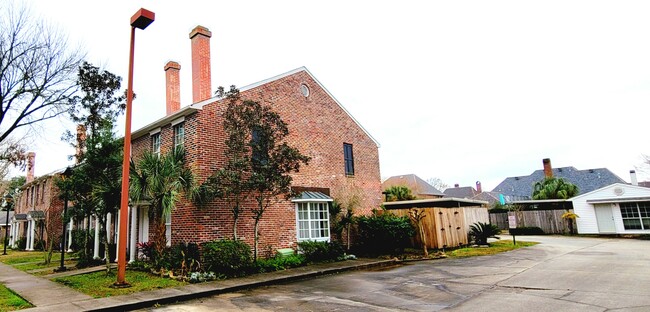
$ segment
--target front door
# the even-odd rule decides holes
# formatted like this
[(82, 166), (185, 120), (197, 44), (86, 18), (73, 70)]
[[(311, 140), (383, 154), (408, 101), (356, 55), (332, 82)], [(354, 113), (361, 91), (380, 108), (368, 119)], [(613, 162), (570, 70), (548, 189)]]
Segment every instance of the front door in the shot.
[(616, 231), (611, 204), (595, 204), (594, 207), (596, 214), (597, 222), (600, 233), (615, 233)]

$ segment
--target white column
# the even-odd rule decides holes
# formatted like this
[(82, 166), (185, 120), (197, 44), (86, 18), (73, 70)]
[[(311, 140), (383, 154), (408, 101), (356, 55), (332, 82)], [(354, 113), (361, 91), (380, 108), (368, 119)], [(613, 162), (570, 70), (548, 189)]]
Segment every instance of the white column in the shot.
[(138, 208), (139, 207), (135, 206), (131, 208), (131, 222), (130, 241), (130, 245), (129, 249), (130, 253), (129, 262), (132, 262), (136, 260), (137, 249), (136, 244), (137, 238), (136, 240), (137, 230), (137, 220)]
[(28, 220), (28, 224), (27, 229), (28, 227), (27, 236), (26, 250), (32, 251), (33, 249), (33, 241), (34, 237), (33, 233), (34, 231), (33, 224), (33, 220)]
[(112, 243), (112, 214), (110, 213), (108, 213), (106, 219), (106, 239), (109, 244)]
[(121, 247), (120, 244), (120, 224), (121, 212), (122, 211), (118, 210), (116, 222), (116, 257), (115, 262), (119, 261), (118, 260), (119, 251)]
[(99, 232), (100, 230), (99, 217), (97, 216), (94, 217), (95, 222), (94, 227), (95, 227), (94, 232), (95, 230), (94, 237), (94, 253), (93, 258), (95, 259), (99, 259), (99, 247), (100, 243), (99, 238)]
[(10, 232), (10, 237), (8, 245), (8, 247), (13, 247), (14, 237), (15, 237), (14, 233), (15, 227), (15, 222), (12, 221), (11, 223)]
[(73, 237), (72, 236), (72, 232), (73, 228), (74, 220), (72, 217), (69, 222), (68, 233), (67, 248), (67, 252), (72, 252), (71, 246)]

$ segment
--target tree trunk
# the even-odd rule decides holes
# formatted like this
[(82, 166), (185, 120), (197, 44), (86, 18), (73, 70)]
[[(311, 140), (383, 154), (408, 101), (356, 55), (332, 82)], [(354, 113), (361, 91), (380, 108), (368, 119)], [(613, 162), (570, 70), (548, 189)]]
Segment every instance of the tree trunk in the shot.
[(350, 249), (350, 233), (351, 225), (352, 224), (348, 223), (346, 229), (346, 248), (348, 252)]
[(254, 261), (257, 261), (258, 253), (258, 242), (259, 236), (258, 229), (259, 221), (259, 217), (254, 219), (255, 220), (254, 225)]
[(423, 246), (423, 248), (424, 256), (428, 258), (429, 256), (427, 244), (426, 232), (425, 231), (421, 224), (419, 225), (418, 226)]
[(238, 218), (239, 220), (238, 216), (234, 216), (233, 229), (233, 240), (235, 240), (235, 242), (238, 238), (237, 234), (237, 230)]

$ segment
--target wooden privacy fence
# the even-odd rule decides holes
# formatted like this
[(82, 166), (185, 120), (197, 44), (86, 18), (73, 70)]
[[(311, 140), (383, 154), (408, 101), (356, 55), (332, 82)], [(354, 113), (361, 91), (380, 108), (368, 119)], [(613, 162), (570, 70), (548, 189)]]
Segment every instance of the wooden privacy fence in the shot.
[[(468, 244), (468, 234), (470, 225), (476, 222), (488, 222), (489, 220), (487, 209), (483, 207), (443, 208), (428, 207), (416, 209), (425, 209), (426, 215), (422, 220), (421, 224), (424, 228), (427, 238), (427, 248), (437, 249), (449, 247), (455, 247)], [(390, 211), (399, 216), (408, 216), (409, 209), (390, 209)], [(417, 233), (414, 239), (414, 245), (419, 246), (423, 244), (419, 233)]]
[[(539, 227), (547, 234), (560, 234), (569, 233), (567, 222), (560, 217), (567, 211), (565, 210), (557, 209), (555, 210), (533, 210), (512, 212), (514, 211), (499, 213), (490, 213), (489, 216), (490, 223), (497, 225), (501, 230), (508, 230), (508, 216), (516, 216), (517, 223), (517, 227)], [(570, 211), (573, 212), (572, 208)]]

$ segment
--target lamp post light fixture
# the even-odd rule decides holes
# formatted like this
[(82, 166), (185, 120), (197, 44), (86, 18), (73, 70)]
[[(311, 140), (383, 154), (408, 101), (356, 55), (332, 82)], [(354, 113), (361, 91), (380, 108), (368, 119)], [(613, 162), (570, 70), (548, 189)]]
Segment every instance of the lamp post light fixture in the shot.
[(119, 217), (119, 232), (117, 274), (117, 280), (114, 284), (115, 287), (127, 287), (131, 286), (125, 281), (126, 265), (126, 247), (127, 243), (126, 236), (126, 232), (128, 212), (129, 171), (129, 162), (131, 151), (131, 123), (133, 91), (133, 69), (135, 31), (136, 27), (143, 30), (147, 27), (155, 20), (155, 13), (141, 7), (131, 18), (130, 23), (131, 27), (130, 48), (128, 77), (127, 96), (124, 143), (121, 194), (121, 201)]
[[(68, 191), (67, 188), (64, 192), (64, 208), (62, 218), (62, 238), (61, 247), (60, 267), (54, 271), (58, 272), (62, 272), (67, 270), (64, 264), (66, 241), (66, 224), (67, 226), (66, 220), (68, 204)], [(68, 166), (62, 174), (61, 172), (61, 177), (64, 181), (72, 175), (72, 168)]]
[(3, 255), (7, 255), (8, 236), (9, 222), (9, 211), (11, 210), (11, 206), (13, 198), (8, 192), (3, 198), (4, 200), (4, 204), (6, 212), (6, 213), (5, 234), (3, 243), (4, 247)]

